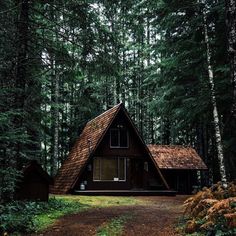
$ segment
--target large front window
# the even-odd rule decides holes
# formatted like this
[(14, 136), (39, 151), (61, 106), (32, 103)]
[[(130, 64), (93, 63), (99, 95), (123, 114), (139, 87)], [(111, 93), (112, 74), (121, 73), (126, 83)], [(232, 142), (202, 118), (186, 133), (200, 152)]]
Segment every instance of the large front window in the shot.
[(112, 158), (114, 157), (95, 157), (93, 163), (93, 180), (96, 181), (125, 181), (126, 177), (126, 170), (125, 172), (126, 164), (126, 159), (122, 157)]

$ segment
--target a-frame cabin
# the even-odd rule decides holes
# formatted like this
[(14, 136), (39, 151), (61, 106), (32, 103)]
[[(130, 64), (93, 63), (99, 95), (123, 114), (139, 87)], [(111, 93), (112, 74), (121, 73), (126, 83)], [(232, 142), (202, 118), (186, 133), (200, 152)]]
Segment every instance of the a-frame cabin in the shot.
[(61, 167), (55, 179), (54, 185), (51, 189), (52, 193), (62, 194), (79, 192), (79, 190), (88, 191), (110, 191), (114, 190), (134, 191), (157, 190), (168, 190), (169, 186), (160, 171), (158, 166), (136, 128), (122, 102), (87, 123), (83, 131), (71, 151), (68, 158)]

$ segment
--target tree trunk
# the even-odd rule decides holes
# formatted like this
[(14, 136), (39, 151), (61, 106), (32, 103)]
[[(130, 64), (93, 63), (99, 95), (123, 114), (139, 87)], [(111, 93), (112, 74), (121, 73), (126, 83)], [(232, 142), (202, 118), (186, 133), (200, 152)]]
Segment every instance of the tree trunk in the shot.
[(224, 185), (226, 185), (227, 179), (226, 180), (226, 175), (224, 159), (222, 140), (220, 129), (220, 124), (219, 115), (217, 107), (215, 91), (214, 76), (213, 69), (211, 63), (211, 53), (210, 49), (208, 32), (207, 23), (207, 17), (205, 7), (205, 3), (206, 2), (202, 1), (204, 9), (203, 10), (204, 29), (204, 33), (206, 48), (207, 60), (208, 76), (210, 87), (211, 97), (213, 109), (213, 118), (215, 133), (216, 143), (218, 155), (218, 158), (220, 169), (221, 180)]
[[(25, 93), (27, 73), (27, 66), (28, 62), (27, 58), (28, 52), (28, 46), (29, 40), (28, 36), (29, 28), (29, 4), (28, 0), (20, 0), (16, 2), (19, 6), (19, 10), (17, 24), (18, 44), (17, 47), (17, 57), (15, 85), (15, 93), (14, 106), (17, 112), (14, 119), (14, 129), (19, 132), (23, 133), (25, 132), (23, 122), (24, 117)], [(21, 168), (23, 164), (23, 159), (22, 155), (23, 151), (23, 147), (22, 140), (19, 140), (15, 145), (15, 155), (16, 155), (15, 159), (17, 167)]]
[[(59, 101), (59, 74), (55, 52), (54, 49), (50, 55), (51, 59), (51, 71), (52, 99), (51, 113), (52, 121), (52, 143), (51, 164), (51, 175), (54, 176), (56, 175), (58, 167), (59, 153)], [(53, 40), (58, 48), (57, 44), (59, 39), (57, 34), (58, 30), (55, 26), (54, 31), (55, 29), (55, 35), (53, 35)], [(56, 17), (53, 6), (52, 4), (51, 11), (51, 19), (54, 20), (57, 16)]]
[(235, 0), (226, 0), (226, 22), (228, 34), (228, 51), (230, 62), (230, 68), (231, 80), (233, 87), (233, 103), (231, 111), (231, 114), (234, 118), (235, 120), (236, 116), (236, 4)]
[(58, 73), (56, 69), (55, 60), (53, 60), (51, 61), (52, 65), (52, 73), (51, 77), (52, 83), (52, 104), (51, 108), (52, 126), (52, 144), (51, 163), (51, 175), (54, 176), (56, 175), (58, 163), (59, 153), (58, 147), (59, 143), (59, 111), (58, 107), (59, 103), (59, 80)]
[(166, 116), (167, 117), (162, 117), (161, 120), (162, 121), (161, 124), (161, 144), (168, 145), (170, 144), (171, 140), (171, 135), (170, 128), (171, 130), (170, 122), (169, 118)]
[[(236, 138), (236, 131), (235, 133), (236, 127), (236, 4), (235, 0), (227, 0), (225, 1), (226, 7), (226, 21), (227, 31), (228, 51), (228, 55), (230, 67), (230, 81), (232, 85), (232, 104), (229, 111), (224, 127), (224, 133), (226, 137), (226, 139), (232, 139), (232, 137)], [(234, 148), (234, 142), (231, 142), (231, 143), (226, 150), (227, 158), (228, 179), (233, 180), (236, 178), (236, 165), (234, 161), (235, 157), (235, 152), (233, 152)]]

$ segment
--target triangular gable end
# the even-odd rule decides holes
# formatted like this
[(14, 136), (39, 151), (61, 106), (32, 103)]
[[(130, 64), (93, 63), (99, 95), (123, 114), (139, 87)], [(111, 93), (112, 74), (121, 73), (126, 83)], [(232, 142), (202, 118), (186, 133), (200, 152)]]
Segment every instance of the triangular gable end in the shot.
[[(101, 144), (102, 144), (104, 138), (109, 130), (110, 127), (114, 125), (113, 124), (117, 117), (121, 115), (121, 111), (123, 113), (126, 119), (129, 123), (135, 134), (140, 143), (141, 143), (142, 147), (143, 148), (146, 155), (144, 156), (148, 156), (151, 160), (155, 167), (159, 176), (160, 176), (161, 180), (166, 188), (166, 189), (170, 189), (158, 166), (150, 152), (141, 136), (138, 131), (133, 121), (128, 112), (122, 103), (120, 104), (120, 108), (116, 113), (106, 129), (99, 141), (96, 147), (93, 151), (88, 159), (87, 163), (89, 162), (90, 158), (93, 158), (94, 154), (96, 154), (97, 149), (99, 149)], [(72, 187), (75, 187), (79, 178), (82, 174), (85, 168), (82, 169)], [(86, 165), (83, 166), (86, 167)]]
[(84, 129), (79, 138), (76, 142), (69, 155), (69, 157), (62, 166), (58, 174), (55, 179), (55, 184), (51, 192), (56, 193), (68, 193), (76, 184), (79, 178), (83, 172), (90, 159), (96, 151), (114, 120), (122, 111), (129, 122), (137, 137), (142, 144), (145, 151), (150, 158), (151, 158), (152, 162), (156, 168), (158, 173), (166, 188), (169, 189), (168, 185), (161, 173), (157, 164), (154, 160), (149, 150), (144, 142), (132, 120), (127, 111), (122, 103), (121, 103), (108, 110), (89, 122), (87, 124)]

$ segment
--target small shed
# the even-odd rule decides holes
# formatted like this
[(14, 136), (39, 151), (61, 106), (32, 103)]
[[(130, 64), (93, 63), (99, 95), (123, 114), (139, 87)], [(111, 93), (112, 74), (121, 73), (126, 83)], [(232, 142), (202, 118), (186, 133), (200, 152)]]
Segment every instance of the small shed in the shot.
[(18, 200), (48, 201), (49, 195), (49, 185), (51, 185), (53, 181), (46, 171), (44, 171), (40, 164), (36, 161), (32, 160), (23, 168), (22, 173), (22, 178), (17, 187), (15, 198)]
[(159, 167), (164, 177), (167, 181), (170, 187), (175, 190), (179, 193), (184, 194), (190, 194), (193, 190), (193, 186), (197, 185), (197, 171), (207, 170), (207, 167), (201, 158), (193, 148), (188, 146), (176, 145), (147, 145), (155, 161)]

